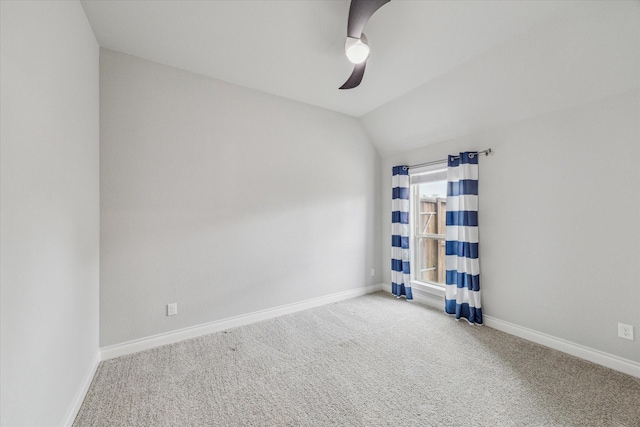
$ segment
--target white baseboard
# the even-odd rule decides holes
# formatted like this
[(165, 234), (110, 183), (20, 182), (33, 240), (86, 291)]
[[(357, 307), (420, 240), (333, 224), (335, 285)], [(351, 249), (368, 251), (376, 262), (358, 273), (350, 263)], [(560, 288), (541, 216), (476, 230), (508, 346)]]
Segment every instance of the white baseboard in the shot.
[[(442, 289), (441, 296), (439, 292), (430, 291), (424, 288), (422, 289), (418, 286), (412, 286), (412, 291), (413, 301), (439, 310), (444, 311), (445, 302), (444, 295), (444, 289)], [(384, 284), (382, 290), (392, 294), (392, 290), (390, 284)]]
[(635, 377), (640, 378), (640, 363), (629, 360), (559, 338), (485, 315), (483, 323), (487, 326), (554, 349), (577, 357), (624, 373)]
[[(636, 362), (565, 340), (489, 316), (484, 315), (483, 324), (489, 327), (545, 346), (606, 367), (635, 377), (640, 378), (640, 363)], [(415, 302), (444, 311), (444, 298), (440, 296), (413, 287), (412, 289)], [(384, 290), (391, 293), (391, 287), (384, 285)]]
[(383, 284), (377, 284), (341, 292), (325, 296), (263, 310), (199, 325), (152, 336), (106, 347), (100, 349), (101, 361), (145, 350), (220, 331), (261, 321), (331, 303), (356, 297), (375, 292), (383, 289)]
[(100, 362), (100, 353), (97, 352), (92, 363), (85, 376), (83, 381), (74, 398), (64, 418), (63, 426), (67, 427), (71, 427), (80, 409), (91, 384)]
[[(421, 290), (416, 287), (412, 287), (412, 293), (414, 301), (419, 303), (436, 309), (444, 312), (445, 302), (444, 295), (440, 295), (430, 292)], [(444, 294), (444, 289), (442, 293)]]

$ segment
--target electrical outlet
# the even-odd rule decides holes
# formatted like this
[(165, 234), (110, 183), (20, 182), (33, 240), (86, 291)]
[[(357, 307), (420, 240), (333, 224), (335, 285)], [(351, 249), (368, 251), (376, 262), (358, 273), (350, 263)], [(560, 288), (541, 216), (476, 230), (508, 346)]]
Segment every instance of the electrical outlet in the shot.
[(618, 323), (618, 336), (625, 339), (634, 340), (634, 336), (633, 327), (632, 325), (622, 324), (623, 323)]
[(167, 316), (177, 315), (177, 303), (172, 303), (167, 305)]
[(370, 273), (372, 277), (375, 276), (375, 269), (372, 268)]

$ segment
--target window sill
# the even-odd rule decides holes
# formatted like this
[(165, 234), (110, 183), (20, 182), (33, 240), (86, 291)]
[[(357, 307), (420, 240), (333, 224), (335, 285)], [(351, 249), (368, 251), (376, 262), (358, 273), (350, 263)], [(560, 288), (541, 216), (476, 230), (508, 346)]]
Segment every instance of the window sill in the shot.
[(445, 297), (445, 290), (444, 286), (437, 285), (429, 283), (412, 280), (411, 283), (412, 288), (417, 289), (425, 293), (431, 294), (432, 295)]

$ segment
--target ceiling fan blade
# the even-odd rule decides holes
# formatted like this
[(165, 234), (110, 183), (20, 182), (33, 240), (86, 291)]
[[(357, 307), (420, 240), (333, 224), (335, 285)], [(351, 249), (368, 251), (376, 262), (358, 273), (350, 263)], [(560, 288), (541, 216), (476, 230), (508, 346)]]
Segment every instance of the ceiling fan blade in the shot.
[(358, 39), (360, 38), (366, 24), (373, 14), (381, 7), (391, 0), (352, 0), (350, 5), (348, 21), (348, 27), (347, 36)]
[(353, 72), (349, 78), (339, 89), (351, 89), (357, 87), (361, 82), (363, 78), (364, 73), (366, 64), (366, 61), (355, 65)]

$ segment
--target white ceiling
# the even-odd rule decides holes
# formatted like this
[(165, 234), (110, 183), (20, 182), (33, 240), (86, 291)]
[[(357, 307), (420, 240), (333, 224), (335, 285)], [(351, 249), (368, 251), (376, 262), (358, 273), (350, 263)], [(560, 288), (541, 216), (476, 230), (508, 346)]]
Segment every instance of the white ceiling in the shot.
[[(513, 101), (509, 94), (516, 83), (520, 97), (538, 74), (520, 68), (527, 80), (497, 73), (508, 81), (504, 87), (485, 73), (493, 66), (482, 61), (493, 56), (500, 63), (513, 66), (513, 62), (528, 64), (541, 71), (543, 65), (532, 63), (519, 46), (523, 44), (535, 54), (543, 48), (542, 59), (553, 63), (555, 38), (546, 36), (540, 43), (527, 39), (527, 34), (538, 33), (538, 37), (563, 26), (557, 22), (590, 5), (599, 4), (601, 9), (615, 2), (541, 1), (446, 1), (442, 0), (420, 1), (393, 0), (375, 13), (365, 29), (372, 51), (362, 84), (355, 89), (343, 91), (337, 89), (350, 75), (353, 67), (343, 55), (349, 0), (243, 0), (197, 0), (125, 1), (82, 0), (83, 6), (100, 46), (268, 93), (361, 118), (381, 154), (412, 148), (426, 131), (428, 137), (423, 143), (434, 142), (436, 135), (455, 135), (475, 127), (496, 124), (495, 115), (509, 118)], [(483, 122), (490, 106), (481, 104), (479, 97), (487, 95), (486, 84), (499, 93), (500, 107)], [(536, 100), (532, 112), (554, 109), (556, 105), (538, 105), (558, 100)], [(480, 92), (461, 94), (457, 83), (476, 86)], [(569, 84), (574, 77), (571, 70), (560, 69)], [(518, 117), (528, 115), (527, 107), (518, 107)], [(483, 78), (474, 84), (474, 72), (480, 72)], [(416, 109), (427, 116), (421, 117), (406, 110)], [(471, 111), (463, 105), (469, 101), (474, 106)], [(443, 100), (446, 111), (437, 111)], [(554, 87), (562, 87), (562, 82), (554, 81)], [(418, 103), (414, 100), (416, 92), (420, 94)]]
[(552, 18), (414, 89), (409, 93), (395, 99), (361, 117), (362, 122), (379, 153), (384, 156), (537, 116), (595, 101), (611, 95), (640, 88), (640, 1), (606, 2), (590, 1)]
[(365, 29), (372, 51), (362, 85), (350, 91), (341, 91), (337, 89), (349, 76), (353, 68), (344, 55), (349, 0), (321, 1), (295, 0), (273, 1), (234, 1), (84, 1), (83, 6), (101, 46), (258, 90), (355, 116), (360, 116), (492, 48), (535, 24), (549, 14), (564, 9), (567, 4), (544, 1), (491, 1), (471, 2), (449, 1), (391, 1), (374, 14)]

